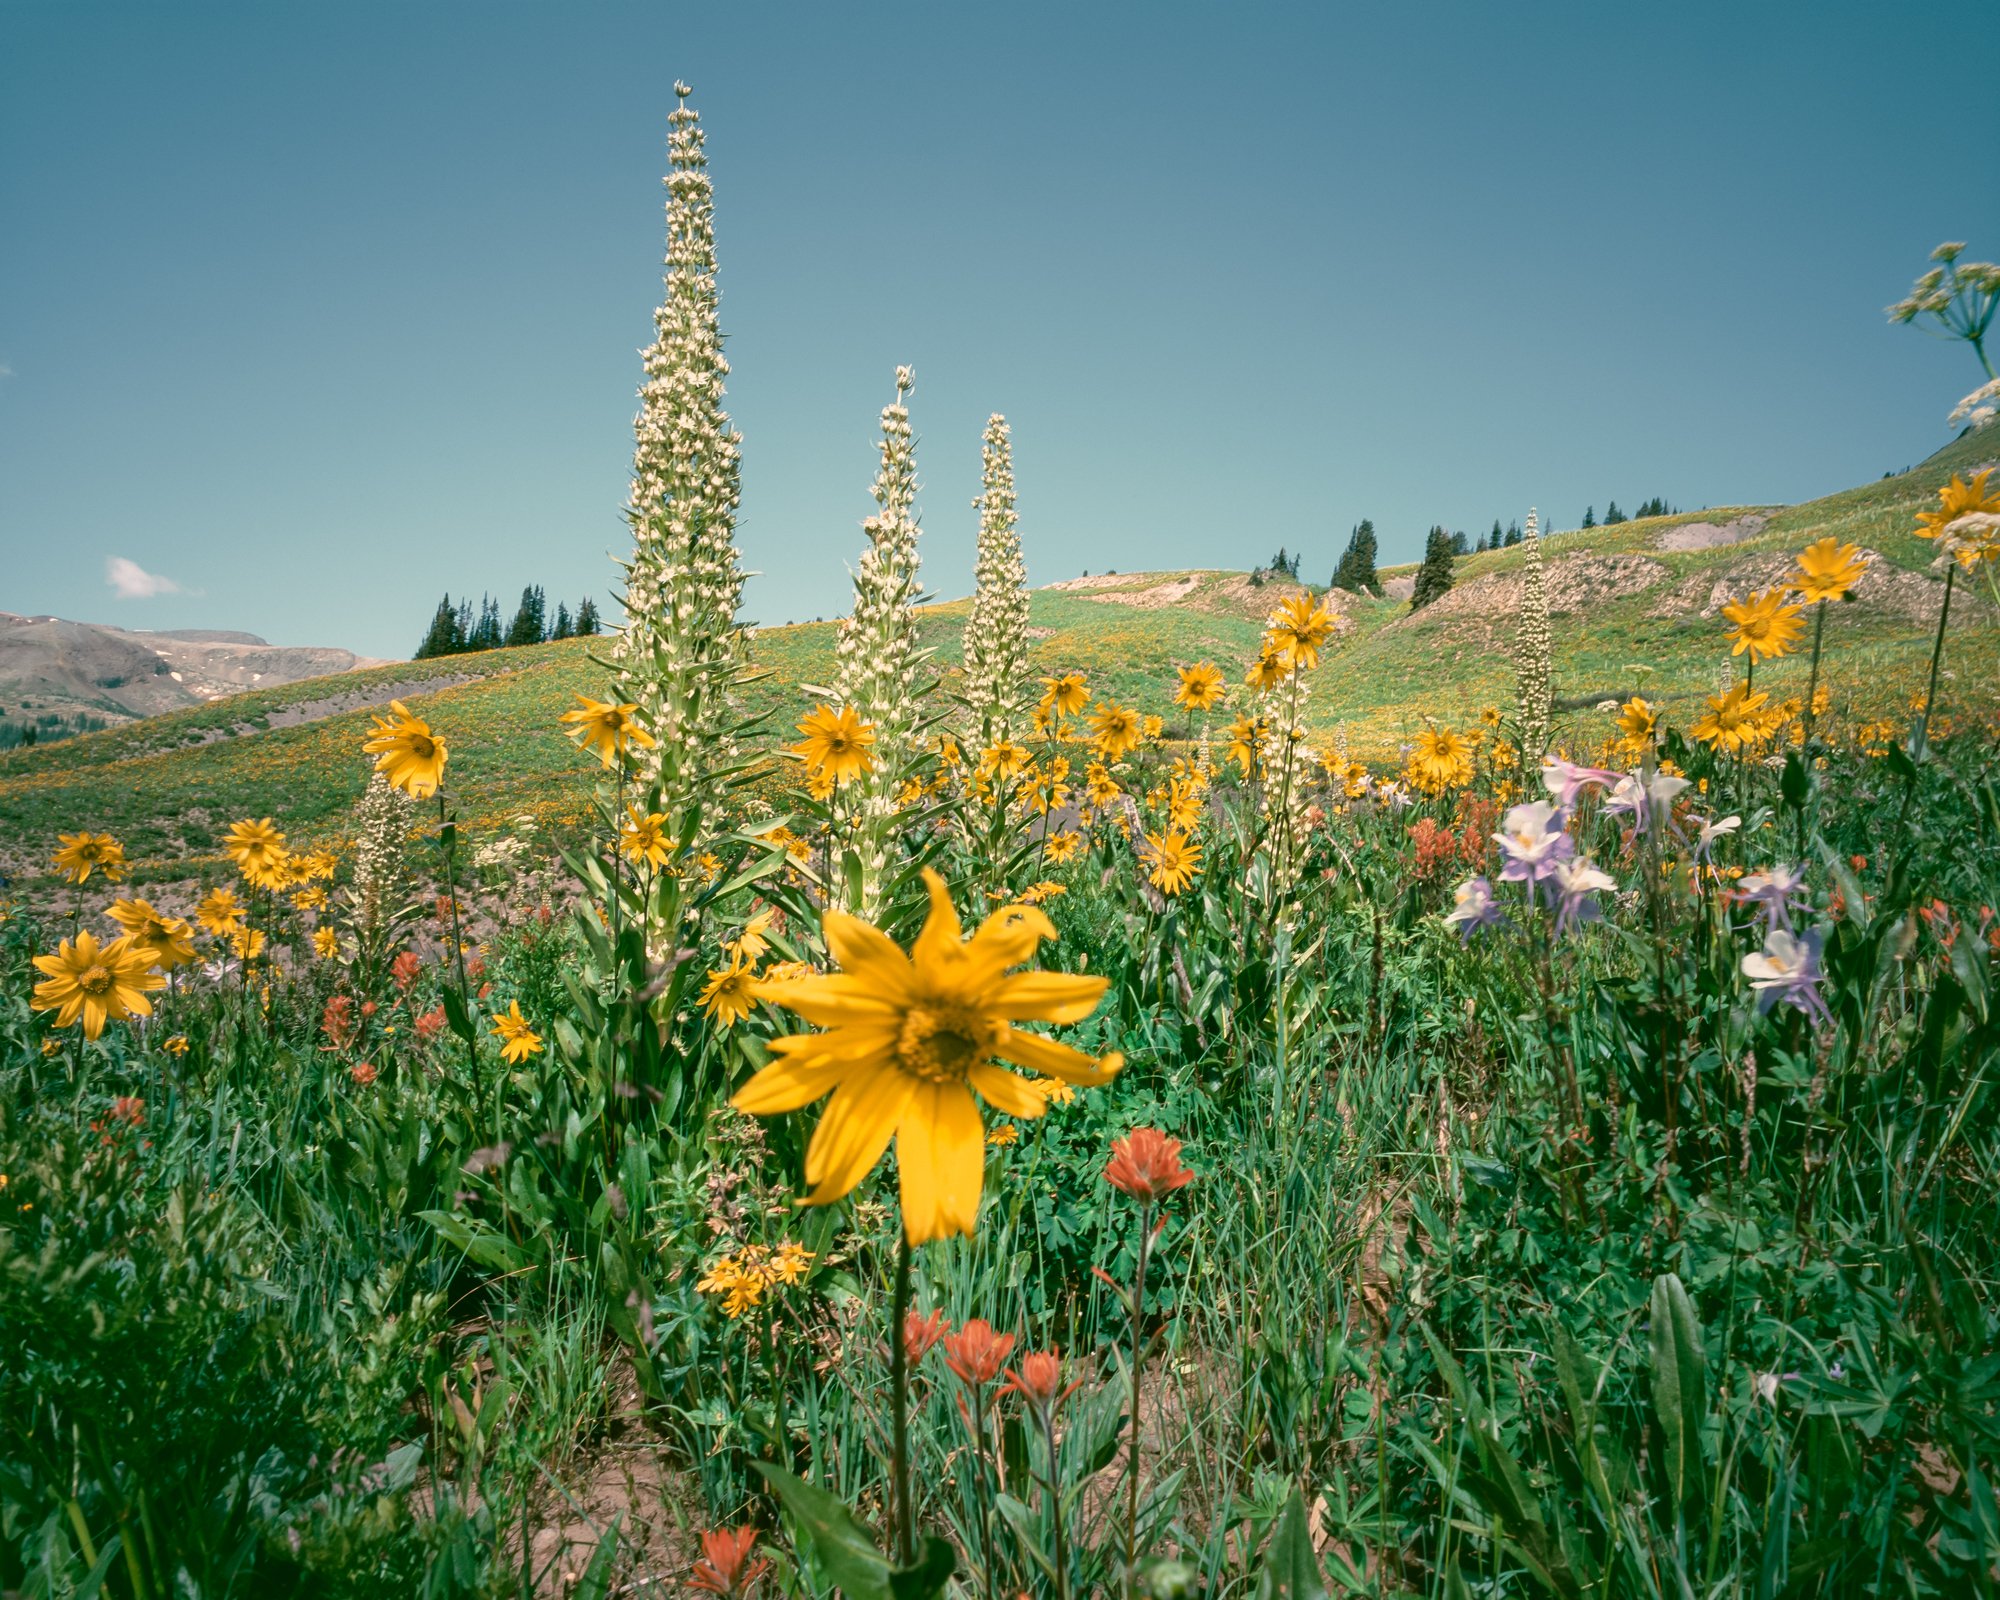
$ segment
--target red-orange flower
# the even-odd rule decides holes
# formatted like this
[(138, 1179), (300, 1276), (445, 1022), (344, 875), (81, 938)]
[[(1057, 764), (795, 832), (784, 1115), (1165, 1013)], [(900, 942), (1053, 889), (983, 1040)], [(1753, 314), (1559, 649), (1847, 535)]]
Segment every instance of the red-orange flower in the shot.
[(1105, 1171), (1106, 1180), (1125, 1193), (1148, 1204), (1155, 1203), (1193, 1180), (1194, 1175), (1180, 1164), (1181, 1142), (1150, 1127), (1139, 1127), (1124, 1139), (1113, 1142), (1113, 1156)]
[(390, 974), (397, 989), (407, 993), (421, 970), (421, 959), (415, 951), (406, 949), (398, 954), (391, 966)]
[(935, 1311), (929, 1318), (921, 1317), (914, 1309), (906, 1314), (903, 1337), (907, 1362), (913, 1366), (921, 1362), (925, 1355), (949, 1332), (949, 1323), (944, 1310)]
[(1009, 1382), (1000, 1390), (1001, 1395), (1017, 1392), (1036, 1411), (1049, 1413), (1080, 1386), (1081, 1379), (1063, 1388), (1061, 1357), (1054, 1352), (1030, 1351), (1024, 1357), (1018, 1370), (1008, 1371)]
[(701, 1534), (704, 1557), (695, 1563), (689, 1580), (691, 1588), (733, 1600), (744, 1600), (771, 1565), (767, 1558), (749, 1559), (759, 1534), (754, 1528), (743, 1527), (732, 1530), (714, 1530)]
[(945, 1338), (944, 1345), (948, 1369), (974, 1389), (990, 1382), (1000, 1375), (1004, 1363), (1016, 1342), (1012, 1334), (1000, 1334), (981, 1318), (972, 1318), (956, 1333)]

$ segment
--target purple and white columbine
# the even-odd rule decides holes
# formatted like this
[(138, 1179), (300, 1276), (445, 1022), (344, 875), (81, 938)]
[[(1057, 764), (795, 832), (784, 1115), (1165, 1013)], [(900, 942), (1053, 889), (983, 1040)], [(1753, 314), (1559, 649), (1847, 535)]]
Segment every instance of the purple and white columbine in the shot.
[(1556, 805), (1565, 811), (1572, 807), (1582, 789), (1592, 785), (1611, 788), (1620, 781), (1621, 775), (1615, 771), (1578, 765), (1560, 757), (1550, 757), (1540, 770), (1541, 780)]
[(1454, 909), (1444, 919), (1447, 925), (1458, 925), (1462, 941), (1468, 942), (1473, 933), (1479, 929), (1504, 925), (1505, 920), (1495, 899), (1491, 882), (1484, 876), (1477, 876), (1459, 885), (1456, 890)]
[(1648, 832), (1655, 821), (1670, 818), (1675, 798), (1690, 785), (1687, 780), (1662, 771), (1655, 771), (1649, 779), (1633, 773), (1620, 778), (1605, 808), (1607, 815), (1628, 813), (1632, 816), (1635, 832), (1642, 835)]
[(1502, 831), (1493, 836), (1507, 858), (1500, 874), (1503, 881), (1538, 884), (1548, 877), (1557, 863), (1573, 858), (1574, 842), (1563, 829), (1564, 813), (1560, 808), (1547, 801), (1514, 806), (1506, 814)]
[(1768, 930), (1763, 950), (1744, 956), (1740, 968), (1757, 992), (1759, 1013), (1767, 1013), (1780, 1002), (1788, 1003), (1818, 1022), (1830, 1020), (1830, 1013), (1817, 988), (1824, 976), (1819, 960), (1824, 938), (1823, 929), (1813, 928), (1798, 936), (1782, 927)]
[(1805, 876), (1803, 870), (1774, 865), (1766, 870), (1745, 876), (1738, 884), (1733, 897), (1743, 902), (1754, 904), (1770, 929), (1790, 931), (1793, 910), (1803, 909), (1807, 903), (1803, 890)]
[(1615, 880), (1594, 865), (1587, 856), (1556, 862), (1544, 888), (1556, 913), (1556, 931), (1560, 933), (1581, 924), (1602, 919), (1602, 910), (1594, 896), (1598, 892), (1617, 889)]

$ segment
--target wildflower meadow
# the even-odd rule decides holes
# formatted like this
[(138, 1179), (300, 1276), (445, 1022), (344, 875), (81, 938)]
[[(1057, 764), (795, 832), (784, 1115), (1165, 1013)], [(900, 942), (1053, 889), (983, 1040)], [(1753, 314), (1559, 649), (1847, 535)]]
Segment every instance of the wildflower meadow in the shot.
[[(825, 675), (774, 705), (742, 602), (739, 438), (725, 410), (713, 195), (701, 118), (679, 85), (670, 130), (665, 292), (643, 360), (620, 629), (565, 647), (564, 825), (511, 828), (467, 807), (455, 696), (415, 687), (313, 737), (354, 805), (208, 819), (202, 881), (140, 881), (111, 808), (22, 840), (39, 881), (0, 920), (0, 1588), (26, 1596), (515, 1595), (1184, 1600), (1197, 1596), (1969, 1596), (2000, 1587), (2000, 1015), (2000, 708), (1984, 671), (2000, 572), (2000, 479), (1976, 458), (1993, 384), (1967, 398), (1971, 452), (1894, 530), (1927, 597), (1921, 672), (1888, 688), (1842, 643), (1881, 552), (1777, 527), (1766, 579), (1700, 622), (1701, 691), (1579, 698), (1563, 662), (1591, 620), (1552, 605), (1558, 553), (1528, 506), (1488, 700), (1421, 708), (1393, 745), (1328, 720), (1362, 627), (1337, 595), (1289, 577), (1260, 584), (1241, 650), (1129, 670), (1048, 658), (1033, 635), (1008, 420), (981, 435), (975, 593), (949, 670), (923, 634), (917, 372), (885, 363), (870, 515)], [(1949, 246), (1896, 317), (1940, 321), (1980, 357), (2000, 275)]]

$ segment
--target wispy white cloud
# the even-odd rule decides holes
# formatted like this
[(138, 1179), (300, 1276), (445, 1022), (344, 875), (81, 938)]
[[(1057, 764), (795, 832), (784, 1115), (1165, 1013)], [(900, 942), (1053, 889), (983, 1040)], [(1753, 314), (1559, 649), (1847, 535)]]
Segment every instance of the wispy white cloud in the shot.
[(106, 581), (119, 599), (141, 599), (183, 592), (180, 585), (170, 578), (150, 573), (128, 557), (112, 556), (106, 559)]

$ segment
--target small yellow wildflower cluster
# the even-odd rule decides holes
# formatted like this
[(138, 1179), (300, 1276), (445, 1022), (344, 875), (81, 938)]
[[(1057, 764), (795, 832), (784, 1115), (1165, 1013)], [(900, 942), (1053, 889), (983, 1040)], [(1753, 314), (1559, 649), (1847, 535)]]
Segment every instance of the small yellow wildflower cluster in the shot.
[(815, 1254), (787, 1240), (774, 1251), (756, 1243), (744, 1246), (712, 1263), (695, 1287), (699, 1292), (719, 1297), (724, 1315), (733, 1321), (759, 1306), (771, 1290), (803, 1281)]

